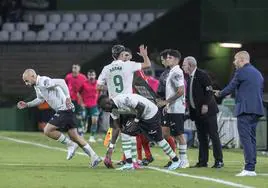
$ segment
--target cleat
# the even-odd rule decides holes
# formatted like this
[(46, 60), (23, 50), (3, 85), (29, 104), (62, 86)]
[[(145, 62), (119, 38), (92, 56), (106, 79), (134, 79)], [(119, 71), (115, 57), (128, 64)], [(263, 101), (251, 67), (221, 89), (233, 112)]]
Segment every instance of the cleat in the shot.
[(92, 157), (91, 162), (91, 166), (90, 164), (91, 168), (94, 168), (98, 166), (98, 164), (103, 160), (98, 156), (94, 156), (96, 157)]
[(90, 136), (89, 141), (88, 139), (89, 143), (96, 143), (96, 141), (94, 137), (92, 136)]
[(178, 168), (179, 168), (180, 164), (180, 161), (176, 161), (175, 163), (173, 160), (172, 164), (168, 167), (168, 170), (174, 170)]
[(164, 168), (168, 168), (172, 163), (172, 161), (169, 161), (164, 167)]
[(141, 166), (140, 166), (138, 162), (133, 162), (133, 165), (134, 169), (141, 169), (143, 167)]
[(154, 161), (154, 158), (152, 157), (148, 158), (150, 159), (145, 158), (142, 160), (142, 164), (143, 166), (147, 166)]
[(180, 160), (180, 163), (179, 168), (189, 168), (190, 167), (188, 159), (184, 159), (186, 160)]
[(123, 160), (122, 160), (117, 163), (116, 164), (121, 166), (122, 165), (126, 164), (127, 163)]
[(66, 158), (67, 160), (71, 160), (75, 154), (76, 149), (77, 150), (78, 146), (79, 145), (73, 142), (71, 144), (67, 146), (68, 151), (67, 152), (67, 157)]
[(119, 168), (116, 168), (116, 170), (121, 170), (119, 171), (124, 170), (134, 170), (135, 169), (133, 163), (126, 163), (126, 164)]

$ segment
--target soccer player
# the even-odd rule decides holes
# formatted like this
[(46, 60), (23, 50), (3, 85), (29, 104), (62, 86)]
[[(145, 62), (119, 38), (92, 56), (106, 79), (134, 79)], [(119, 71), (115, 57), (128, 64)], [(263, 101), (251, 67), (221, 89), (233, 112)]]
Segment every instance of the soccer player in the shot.
[(97, 102), (98, 96), (97, 85), (96, 74), (95, 70), (91, 69), (90, 69), (87, 74), (88, 78), (87, 81), (84, 82), (79, 91), (79, 93), (78, 97), (80, 101), (81, 106), (85, 108), (86, 110), (86, 117), (87, 125), (90, 121), (88, 120), (91, 120), (91, 126), (90, 133), (91, 135), (89, 139), (89, 142), (95, 143), (96, 142), (95, 137), (96, 131), (97, 133), (97, 128), (99, 113), (99, 111), (97, 107)]
[[(161, 117), (158, 111), (158, 107), (152, 102), (144, 97), (137, 94), (120, 94), (115, 97), (111, 99), (106, 96), (101, 96), (98, 101), (98, 105), (103, 109), (108, 112), (112, 112), (113, 123), (113, 127), (120, 128), (119, 120), (119, 116), (121, 112), (126, 113), (136, 113), (136, 116), (134, 120), (130, 120), (122, 127), (122, 132), (124, 132), (124, 135), (136, 135), (140, 133), (145, 134), (153, 141), (155, 141), (172, 160), (172, 164), (167, 168), (170, 170), (174, 170), (178, 168), (180, 164), (178, 158), (175, 153), (167, 142), (162, 136), (161, 124), (160, 119)], [(131, 152), (131, 148), (127, 147), (127, 143), (122, 143), (125, 148), (124, 151), (126, 158), (126, 164), (118, 169), (121, 170), (130, 169), (134, 169), (132, 161)], [(114, 146), (111, 143), (109, 147)], [(125, 136), (121, 139), (124, 140)], [(127, 142), (130, 141), (126, 138)]]
[[(49, 137), (63, 144), (67, 145), (68, 149), (68, 155), (73, 156), (75, 152), (76, 142), (91, 159), (91, 167), (96, 167), (101, 161), (100, 157), (98, 156), (86, 141), (82, 137), (78, 135), (75, 121), (76, 119), (73, 110), (73, 104), (72, 104), (67, 85), (63, 79), (52, 79), (48, 77), (44, 76), (40, 76), (32, 69), (26, 69), (23, 74), (23, 80), (27, 86), (33, 86), (36, 92), (37, 98), (29, 102), (19, 101), (17, 105), (19, 109), (22, 109), (36, 106), (46, 101), (56, 112), (46, 125), (44, 129), (44, 134)], [(68, 129), (68, 134), (71, 140), (59, 131), (59, 129)]]
[[(166, 94), (166, 82), (168, 75), (170, 71), (170, 67), (168, 66), (167, 65), (166, 60), (167, 54), (169, 50), (167, 49), (163, 51), (160, 54), (161, 61), (165, 69), (160, 76), (159, 81), (159, 85), (157, 91), (158, 96), (161, 97), (158, 99), (163, 99), (164, 101)], [(169, 133), (170, 131), (167, 125), (166, 124), (166, 117), (167, 119), (166, 113), (161, 113), (162, 130), (164, 137), (167, 141), (175, 153), (176, 151), (176, 144), (175, 140)], [(170, 166), (172, 163), (172, 161), (169, 161), (164, 167), (166, 168)], [(163, 107), (161, 107), (159, 108), (160, 112), (163, 112)]]
[[(151, 63), (147, 53), (147, 48), (143, 44), (139, 48), (139, 56), (143, 57), (144, 63), (137, 63), (133, 61), (128, 61), (129, 55), (126, 51), (125, 47), (121, 45), (116, 45), (112, 47), (112, 54), (114, 61), (108, 65), (104, 67), (101, 73), (98, 78), (98, 89), (102, 90), (107, 86), (109, 97), (112, 98), (116, 97), (118, 94), (131, 93), (133, 92), (132, 88), (133, 78), (134, 72), (151, 66)], [(123, 144), (129, 144), (127, 140), (133, 140), (133, 144), (128, 145), (127, 147), (131, 147), (136, 148), (136, 139), (132, 138), (128, 135), (122, 136), (121, 133), (121, 138), (123, 137), (127, 139), (122, 139)], [(112, 138), (111, 144), (115, 144), (116, 139), (120, 131), (119, 127), (112, 130)], [(111, 164), (111, 160), (112, 150), (108, 150), (106, 157), (107, 160), (103, 160), (105, 164), (108, 168)]]
[(84, 109), (81, 106), (78, 99), (79, 91), (83, 84), (87, 79), (85, 75), (81, 73), (80, 72), (80, 65), (76, 64), (73, 64), (72, 67), (72, 72), (66, 75), (65, 80), (69, 89), (70, 94), (73, 105), (74, 103), (75, 108), (75, 112), (78, 120), (79, 120), (78, 127), (78, 131), (80, 135), (83, 135), (84, 129), (84, 123), (83, 118), (84, 120), (83, 113)]
[(184, 78), (183, 72), (178, 64), (180, 60), (181, 56), (180, 52), (176, 50), (171, 49), (167, 51), (166, 61), (166, 65), (170, 67), (170, 71), (167, 78), (166, 83), (166, 100), (161, 102), (166, 105), (165, 109), (167, 114), (167, 124), (170, 130), (165, 133), (167, 138), (170, 132), (172, 136), (174, 136), (177, 141), (178, 145), (177, 146), (179, 150), (180, 162), (180, 168), (189, 168), (189, 163), (186, 152), (187, 152), (187, 145), (186, 141), (184, 137), (184, 125), (185, 103)]
[[(136, 137), (136, 141), (134, 138), (132, 145), (134, 145), (136, 144), (137, 156), (137, 158), (142, 165), (146, 166), (150, 163), (153, 162), (154, 158), (153, 159), (152, 154), (150, 148), (149, 141), (144, 135), (140, 134), (139, 133)], [(139, 70), (134, 73), (133, 82), (133, 93), (138, 93), (142, 95), (145, 92), (140, 93), (140, 91), (144, 91), (144, 87), (147, 87), (145, 88), (148, 92), (149, 86), (148, 88), (147, 78), (144, 73), (143, 70)], [(125, 48), (125, 55), (126, 61), (130, 61), (132, 58), (132, 53), (130, 49), (129, 48)], [(123, 154), (122, 160), (118, 163), (116, 164), (120, 165), (125, 164), (125, 160), (126, 160), (125, 156)], [(144, 149), (145, 157), (143, 160), (142, 156), (142, 148)], [(154, 97), (145, 95), (143, 96), (147, 97), (152, 100), (152, 98)], [(129, 117), (125, 117), (128, 115), (123, 115), (126, 116), (122, 118), (125, 118), (123, 119), (127, 121)], [(127, 122), (121, 121), (122, 125), (123, 124)], [(134, 148), (135, 150), (134, 146), (133, 147), (133, 153), (135, 153)], [(142, 88), (143, 88), (143, 90), (139, 89)], [(149, 91), (153, 92), (152, 90)]]

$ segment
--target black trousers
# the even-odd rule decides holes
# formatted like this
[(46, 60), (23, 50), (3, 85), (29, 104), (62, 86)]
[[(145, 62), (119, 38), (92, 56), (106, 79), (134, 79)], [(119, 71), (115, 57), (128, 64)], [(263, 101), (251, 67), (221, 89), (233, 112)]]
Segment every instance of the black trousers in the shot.
[(207, 164), (207, 163), (209, 159), (209, 138), (211, 139), (213, 148), (213, 155), (216, 163), (217, 162), (223, 162), (223, 157), (221, 143), (219, 138), (217, 120), (217, 116), (215, 115), (216, 116), (197, 117), (195, 121), (199, 143), (199, 157), (198, 162), (202, 164)]

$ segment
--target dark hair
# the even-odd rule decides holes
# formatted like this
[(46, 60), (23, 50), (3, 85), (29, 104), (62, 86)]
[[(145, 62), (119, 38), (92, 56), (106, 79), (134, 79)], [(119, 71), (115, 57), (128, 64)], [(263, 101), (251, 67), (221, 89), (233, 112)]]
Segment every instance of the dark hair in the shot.
[(179, 59), (180, 61), (181, 57), (181, 53), (177, 50), (171, 49), (167, 49), (163, 50), (160, 54), (160, 56), (161, 56), (165, 59), (166, 59), (168, 55), (172, 56)]
[(93, 69), (89, 69), (88, 72), (89, 73), (94, 73), (92, 72), (96, 73), (97, 72)]
[(125, 51), (131, 54), (132, 54), (132, 53), (131, 49), (127, 48), (125, 48)]
[(100, 95), (97, 101), (98, 106), (100, 106), (101, 102), (105, 99), (109, 97), (106, 95)]
[(160, 51), (160, 56), (164, 58), (165, 59), (166, 59), (168, 52), (170, 49), (167, 49), (163, 50), (161, 53)]

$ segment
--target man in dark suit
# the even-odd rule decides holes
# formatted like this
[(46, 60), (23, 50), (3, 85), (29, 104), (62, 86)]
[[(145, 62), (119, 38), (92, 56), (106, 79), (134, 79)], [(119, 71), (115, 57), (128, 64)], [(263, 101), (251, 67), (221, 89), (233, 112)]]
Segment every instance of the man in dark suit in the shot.
[(182, 68), (189, 77), (186, 97), (190, 113), (190, 117), (195, 123), (197, 129), (197, 133), (199, 142), (199, 158), (198, 162), (194, 167), (207, 167), (208, 158), (209, 152), (209, 144), (208, 135), (212, 141), (213, 149), (213, 155), (215, 159), (215, 163), (211, 168), (221, 168), (224, 166), (223, 159), (221, 144), (219, 137), (218, 131), (217, 118), (218, 108), (214, 97), (213, 90), (211, 85), (212, 83), (207, 73), (202, 70), (197, 68), (197, 63), (194, 57), (189, 56), (184, 59)]
[(226, 96), (236, 89), (236, 97), (235, 116), (237, 116), (237, 123), (240, 140), (244, 150), (245, 164), (244, 170), (235, 176), (256, 176), (255, 170), (256, 160), (256, 129), (258, 118), (264, 115), (263, 98), (263, 84), (264, 80), (261, 74), (255, 67), (250, 64), (250, 57), (247, 51), (240, 51), (235, 55), (234, 60), (234, 64), (237, 69), (233, 78), (229, 84), (221, 91), (216, 91), (215, 95), (221, 97)]

